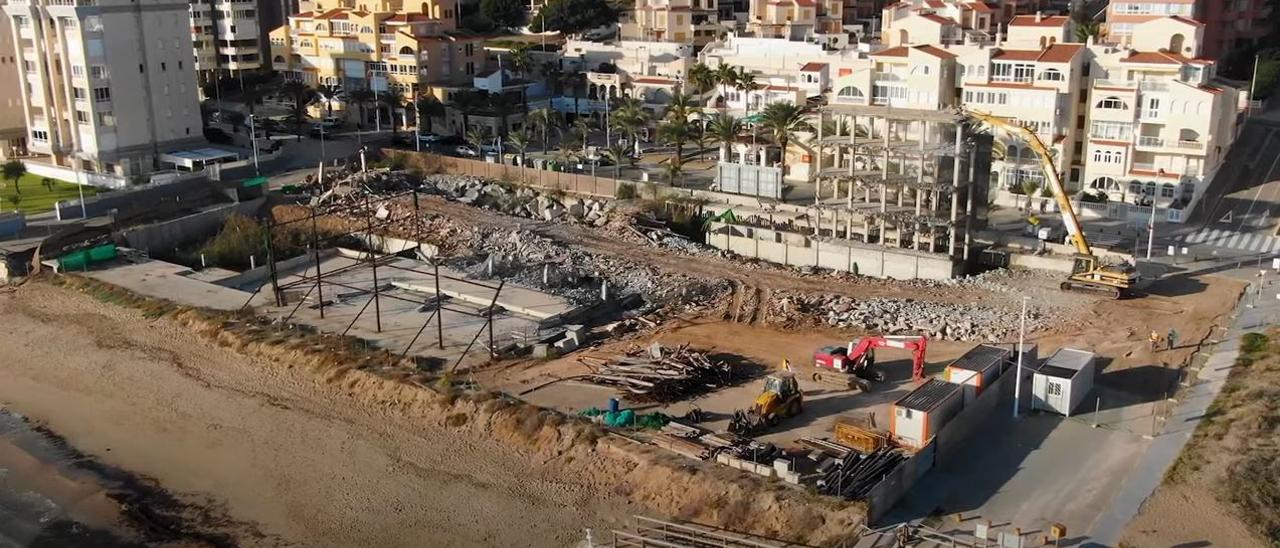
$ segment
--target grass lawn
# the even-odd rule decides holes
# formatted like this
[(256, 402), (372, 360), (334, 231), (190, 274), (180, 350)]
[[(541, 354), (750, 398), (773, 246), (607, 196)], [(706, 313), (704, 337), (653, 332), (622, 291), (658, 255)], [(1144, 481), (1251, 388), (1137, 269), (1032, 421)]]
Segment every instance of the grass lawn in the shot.
[[(8, 211), (15, 209), (27, 214), (44, 212), (52, 210), (55, 202), (62, 200), (75, 200), (79, 198), (79, 191), (77, 185), (55, 179), (51, 191), (41, 181), (43, 177), (29, 173), (20, 178), (17, 185), (11, 179), (0, 179), (0, 210)], [(85, 186), (84, 191), (85, 198), (94, 195), (97, 189), (91, 186)], [(21, 188), (21, 196), (17, 192), (17, 188)]]

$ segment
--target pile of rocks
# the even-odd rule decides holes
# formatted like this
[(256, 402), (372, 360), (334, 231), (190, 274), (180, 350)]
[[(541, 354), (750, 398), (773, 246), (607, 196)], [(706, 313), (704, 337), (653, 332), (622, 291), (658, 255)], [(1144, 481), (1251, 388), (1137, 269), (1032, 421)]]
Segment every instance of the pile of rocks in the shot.
[[(777, 298), (771, 303), (768, 317), (773, 321), (791, 323), (800, 318), (812, 318), (834, 327), (856, 329), (887, 335), (924, 334), (933, 339), (960, 341), (1006, 342), (1017, 335), (1020, 319), (1018, 310), (980, 304), (921, 301), (910, 299), (855, 299), (851, 297), (788, 293)], [(1027, 327), (1029, 332), (1039, 328), (1048, 323), (1046, 318), (1038, 309), (1032, 308), (1028, 310)]]
[(551, 222), (561, 220), (588, 224), (599, 227), (607, 224), (609, 215), (615, 208), (614, 203), (604, 200), (573, 198), (557, 198), (527, 187), (510, 187), (475, 177), (451, 175), (431, 175), (423, 178), (421, 190), (436, 192), (451, 200), (466, 204), (495, 210), (505, 214)]

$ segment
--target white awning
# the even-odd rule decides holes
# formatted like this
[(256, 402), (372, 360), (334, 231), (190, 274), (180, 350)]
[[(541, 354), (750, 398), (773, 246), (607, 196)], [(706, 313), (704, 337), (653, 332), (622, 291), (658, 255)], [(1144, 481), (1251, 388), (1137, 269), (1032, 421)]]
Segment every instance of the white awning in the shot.
[(194, 170), (208, 164), (234, 161), (239, 159), (239, 153), (211, 148), (202, 148), (200, 149), (169, 152), (160, 154), (160, 161)]

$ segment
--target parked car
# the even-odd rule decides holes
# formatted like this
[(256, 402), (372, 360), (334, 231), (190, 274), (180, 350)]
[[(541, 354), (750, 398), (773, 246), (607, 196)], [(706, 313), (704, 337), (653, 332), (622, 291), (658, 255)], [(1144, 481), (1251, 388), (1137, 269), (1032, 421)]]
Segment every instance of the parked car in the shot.
[(478, 155), (476, 151), (469, 146), (465, 145), (455, 147), (454, 151), (458, 154), (465, 157), (477, 157)]
[(440, 142), (443, 138), (439, 135), (431, 133), (423, 133), (417, 135), (417, 139), (424, 144)]

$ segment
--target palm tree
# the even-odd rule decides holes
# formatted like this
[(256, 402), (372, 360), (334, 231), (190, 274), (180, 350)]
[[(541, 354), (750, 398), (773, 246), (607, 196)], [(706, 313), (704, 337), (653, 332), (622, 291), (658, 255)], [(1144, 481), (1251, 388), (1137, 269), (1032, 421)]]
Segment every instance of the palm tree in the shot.
[(730, 65), (722, 63), (716, 67), (713, 72), (716, 83), (720, 85), (722, 98), (725, 94), (728, 86), (734, 85), (737, 81), (737, 71)]
[(514, 46), (509, 50), (507, 58), (512, 71), (519, 77), (524, 77), (530, 67), (531, 60), (529, 53), (530, 45), (522, 42)]
[(1090, 38), (1097, 38), (1101, 32), (1100, 26), (1097, 22), (1091, 21), (1080, 21), (1076, 23), (1075, 33), (1076, 37), (1079, 42), (1088, 42)]
[(415, 102), (414, 107), (419, 129), (425, 121), (427, 134), (432, 132), (432, 122), (434, 117), (445, 115), (446, 111), (444, 104), (435, 96), (430, 94), (421, 94)]
[(505, 138), (508, 133), (508, 127), (507, 122), (510, 115), (515, 112), (515, 108), (517, 99), (510, 95), (504, 93), (502, 94), (494, 94), (487, 97), (487, 110), (494, 116), (498, 118), (500, 131), (498, 136)]
[(843, 118), (838, 119), (833, 118), (822, 121), (822, 130), (824, 137), (845, 136), (849, 136), (851, 128), (847, 120)]
[(393, 137), (397, 137), (398, 131), (396, 112), (405, 105), (405, 98), (403, 92), (398, 88), (392, 86), (387, 89), (377, 94), (377, 103), (381, 106), (386, 106), (388, 110)]
[(377, 95), (370, 88), (359, 88), (347, 93), (347, 99), (349, 103), (353, 103), (357, 105), (359, 110), (359, 119), (357, 126), (363, 130), (363, 124), (367, 121), (366, 106), (374, 103), (377, 99)]
[(634, 98), (624, 98), (611, 114), (610, 123), (618, 130), (629, 138), (634, 144), (634, 155), (638, 156), (640, 152), (639, 134), (648, 125), (649, 115), (643, 108), (639, 100)]
[(759, 126), (763, 128), (772, 140), (779, 145), (781, 150), (780, 157), (780, 165), (783, 175), (786, 176), (786, 155), (788, 143), (797, 132), (811, 130), (809, 123), (805, 120), (806, 108), (786, 102), (775, 102), (767, 105), (762, 109)]
[(683, 92), (683, 90), (678, 86), (674, 91), (672, 96), (667, 106), (666, 115), (669, 119), (687, 119), (692, 112), (696, 109), (691, 96)]
[(483, 145), (489, 141), (489, 133), (488, 128), (481, 126), (467, 130), (464, 137), (467, 143), (473, 147), (478, 156), (483, 154)]
[(570, 94), (574, 100), (574, 112), (576, 116), (579, 113), (578, 106), (579, 91), (585, 81), (585, 74), (576, 71), (562, 72), (560, 78), (560, 84), (563, 89), (568, 89)]
[(517, 153), (521, 167), (525, 165), (525, 153), (531, 143), (531, 139), (526, 128), (510, 134), (504, 142), (508, 145)]
[(307, 111), (309, 107), (316, 99), (316, 91), (305, 83), (295, 80), (291, 80), (284, 83), (281, 87), (281, 93), (292, 102), (289, 114), (299, 140), (301, 139), (301, 127), (307, 117)]
[(248, 110), (249, 115), (254, 116), (256, 105), (266, 94), (266, 90), (263, 86), (255, 84), (246, 87), (241, 97)]
[(665, 166), (664, 171), (668, 178), (668, 183), (672, 186), (677, 186), (677, 179), (682, 180), (683, 170), (683, 166), (678, 162), (670, 162)]
[(676, 164), (683, 164), (683, 144), (689, 141), (692, 135), (692, 129), (689, 123), (686, 119), (676, 118), (672, 118), (663, 123), (658, 129), (657, 135), (660, 141), (666, 144), (670, 144), (675, 146), (676, 154), (673, 160)]
[(462, 117), (463, 124), (462, 133), (466, 134), (469, 128), (469, 116), (484, 108), (487, 101), (487, 97), (485, 92), (477, 90), (462, 90), (452, 94), (452, 106), (459, 111)]
[(609, 145), (606, 154), (615, 164), (615, 178), (620, 180), (622, 163), (627, 160), (629, 163), (635, 159), (629, 154), (629, 148), (618, 141)]
[(688, 72), (688, 81), (691, 85), (696, 93), (700, 94), (704, 94), (716, 85), (717, 81), (717, 77), (714, 71), (709, 67), (702, 63), (696, 63)]
[(18, 160), (11, 160), (4, 163), (0, 168), (4, 178), (14, 181), (15, 191), (16, 195), (21, 195), (20, 183), (20, 179), (26, 174), (27, 170), (25, 164)]
[(1021, 181), (1021, 189), (1027, 198), (1026, 209), (1030, 211), (1035, 192), (1040, 188), (1039, 181), (1028, 178)]
[(744, 93), (744, 103), (746, 106), (746, 111), (748, 115), (750, 114), (751, 102), (750, 103), (751, 92), (761, 89), (761, 85), (756, 80), (754, 73), (749, 72), (740, 67), (735, 73), (732, 84), (734, 88)]
[(720, 162), (729, 162), (730, 147), (743, 132), (743, 125), (741, 120), (731, 115), (722, 113), (714, 117), (709, 127), (710, 132), (714, 140), (720, 144)]
[(320, 100), (324, 104), (326, 111), (326, 117), (332, 117), (333, 102), (342, 102), (344, 93), (341, 87), (337, 85), (329, 85), (321, 85), (316, 88), (316, 92)]
[(549, 144), (549, 132), (558, 127), (559, 114), (548, 108), (542, 108), (533, 111), (528, 115), (527, 120), (528, 125), (532, 127), (541, 134), (542, 153), (547, 152)]
[(573, 124), (573, 129), (576, 134), (580, 134), (582, 139), (582, 150), (586, 149), (588, 145), (588, 141), (592, 127), (591, 120), (587, 117), (577, 117)]

